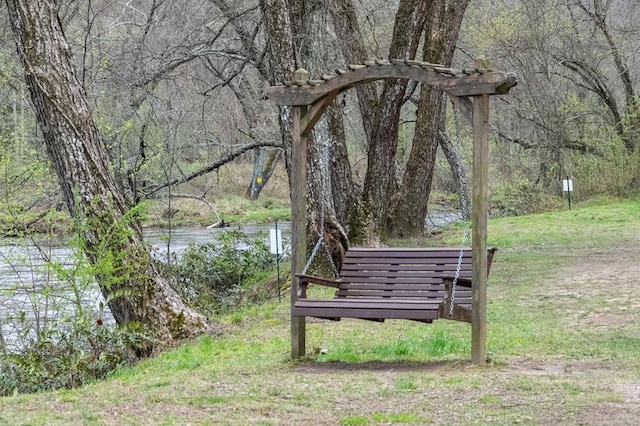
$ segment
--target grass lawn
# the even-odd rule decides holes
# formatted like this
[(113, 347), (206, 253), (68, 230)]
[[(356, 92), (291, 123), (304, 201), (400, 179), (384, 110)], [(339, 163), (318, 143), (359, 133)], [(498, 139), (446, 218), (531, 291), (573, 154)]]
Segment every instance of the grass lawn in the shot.
[[(489, 245), (498, 246), (488, 288), (488, 351), (491, 363), (480, 367), (470, 364), (471, 325), (442, 320), (430, 325), (394, 320), (381, 324), (347, 319), (337, 323), (308, 319), (308, 359), (293, 362), (289, 357), (289, 301), (285, 299), (236, 313), (225, 320), (227, 332), (223, 338), (205, 337), (114, 375), (111, 379), (78, 389), (33, 395), (21, 395), (0, 399), (0, 424), (94, 425), (187, 424), (273, 425), (482, 424), (640, 424), (640, 202), (631, 200), (523, 217), (490, 220)], [(452, 229), (429, 244), (459, 244), (461, 229)]]

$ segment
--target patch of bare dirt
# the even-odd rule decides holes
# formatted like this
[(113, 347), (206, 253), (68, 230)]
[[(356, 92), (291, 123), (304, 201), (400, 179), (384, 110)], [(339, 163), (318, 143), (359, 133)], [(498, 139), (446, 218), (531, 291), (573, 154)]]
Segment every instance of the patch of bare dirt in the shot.
[(572, 376), (584, 374), (595, 375), (593, 374), (609, 375), (615, 372), (615, 370), (611, 363), (607, 361), (587, 361), (565, 360), (552, 361), (546, 360), (544, 362), (540, 361), (523, 358), (514, 358), (509, 360), (506, 366), (499, 370), (504, 373), (511, 374), (537, 376), (543, 375), (558, 376)]
[[(542, 284), (540, 294), (552, 303), (562, 304), (567, 315), (565, 319), (572, 325), (586, 331), (631, 329), (636, 331), (640, 322), (640, 256), (637, 251), (640, 246), (640, 235), (624, 245), (578, 259), (572, 264), (558, 270), (552, 282)], [(503, 374), (512, 375), (563, 377), (578, 379), (576, 383), (611, 392), (613, 400), (594, 401), (581, 409), (573, 419), (579, 424), (591, 424), (623, 425), (640, 424), (640, 385), (635, 371), (626, 371), (612, 360), (600, 361), (546, 361), (542, 362), (523, 359), (513, 359), (501, 370)]]
[(633, 242), (582, 258), (578, 258), (574, 263), (558, 270), (552, 283), (545, 283), (541, 288), (540, 294), (552, 302), (564, 305), (570, 322), (583, 328), (617, 328), (640, 322), (640, 255), (637, 250), (640, 245), (640, 237), (637, 237), (637, 245)]

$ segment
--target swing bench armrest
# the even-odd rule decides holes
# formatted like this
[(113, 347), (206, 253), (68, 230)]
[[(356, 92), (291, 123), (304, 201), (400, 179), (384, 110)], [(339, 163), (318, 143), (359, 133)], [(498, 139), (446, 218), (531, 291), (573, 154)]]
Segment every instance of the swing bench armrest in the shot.
[[(469, 304), (471, 302), (466, 302), (461, 305), (458, 303), (454, 303), (453, 284), (455, 277), (453, 276), (442, 276), (442, 278), (445, 290), (445, 294), (440, 309), (440, 317), (450, 319), (471, 323), (472, 321), (472, 311)], [(464, 291), (468, 293), (472, 286), (472, 281), (471, 279), (459, 277), (455, 286), (464, 287)]]
[[(447, 292), (450, 296), (452, 290), (453, 284), (455, 277), (452, 275), (445, 275), (441, 276)], [(498, 250), (497, 247), (492, 247), (487, 249), (487, 275), (488, 277), (491, 268), (494, 254)], [(455, 284), (464, 287), (472, 288), (472, 279), (468, 278), (459, 277)]]
[[(456, 285), (460, 285), (459, 286), (471, 288), (472, 286), (472, 281), (471, 279), (459, 277), (456, 283)], [(453, 285), (453, 282), (455, 278), (454, 276), (442, 276), (442, 281), (443, 279), (444, 284), (447, 289)]]
[(309, 284), (316, 284), (324, 286), (339, 289), (341, 282), (335, 280), (324, 278), (303, 274), (298, 273), (294, 275), (298, 280), (299, 291), (298, 298), (306, 298), (306, 294), (307, 290)]

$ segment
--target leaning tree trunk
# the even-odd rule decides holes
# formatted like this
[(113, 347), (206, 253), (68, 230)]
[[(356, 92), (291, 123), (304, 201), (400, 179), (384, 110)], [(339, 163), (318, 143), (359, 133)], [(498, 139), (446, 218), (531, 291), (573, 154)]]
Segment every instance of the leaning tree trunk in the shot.
[(96, 271), (96, 278), (111, 311), (118, 324), (138, 322), (164, 343), (202, 333), (210, 328), (206, 318), (185, 305), (179, 296), (162, 277), (142, 238), (141, 230), (134, 214), (128, 213), (128, 206), (109, 172), (104, 146), (101, 142), (82, 86), (76, 74), (70, 49), (63, 33), (57, 13), (57, 2), (53, 0), (28, 1), (6, 0), (13, 30), (38, 122), (42, 130), (48, 155), (57, 175), (67, 207), (79, 225), (86, 255)]
[(471, 202), (466, 179), (466, 175), (462, 161), (460, 157), (459, 151), (449, 137), (444, 131), (439, 131), (439, 144), (445, 156), (450, 167), (460, 200), (459, 201), (461, 217), (465, 221), (471, 219)]
[[(399, 191), (394, 197), (388, 224), (390, 235), (399, 236), (419, 235), (423, 233), (438, 144), (438, 131), (443, 125), (442, 91), (433, 87), (423, 87), (420, 97), (415, 131), (410, 156), (403, 175), (403, 182)], [(423, 49), (423, 60), (448, 66), (451, 64), (460, 28), (469, 0), (439, 0), (431, 2), (425, 29), (425, 41)]]
[(282, 152), (280, 149), (257, 148), (254, 153), (254, 161), (252, 179), (246, 193), (246, 197), (251, 200), (257, 200), (262, 190), (273, 174), (276, 168)]
[[(282, 156), (282, 149), (278, 148), (273, 148), (261, 147), (255, 149), (252, 177), (246, 193), (246, 197), (251, 200), (257, 200), (262, 190), (273, 175)], [(259, 123), (258, 113), (255, 99), (259, 98), (259, 94), (251, 84), (246, 76), (241, 76), (238, 80), (237, 84), (229, 85), (241, 106), (248, 124), (250, 137), (256, 142), (260, 138), (258, 129)]]

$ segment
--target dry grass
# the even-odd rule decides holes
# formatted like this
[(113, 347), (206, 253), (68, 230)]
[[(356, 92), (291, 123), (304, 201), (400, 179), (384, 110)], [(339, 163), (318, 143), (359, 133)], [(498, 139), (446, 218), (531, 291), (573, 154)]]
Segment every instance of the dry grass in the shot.
[[(246, 192), (252, 176), (253, 163), (244, 161), (237, 161), (220, 169), (217, 178), (216, 195), (226, 195), (231, 194), (243, 196)], [(284, 165), (284, 161), (279, 161), (275, 171), (268, 183), (264, 188), (260, 195), (268, 198), (289, 199), (289, 188), (288, 179)]]

